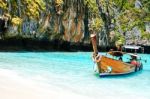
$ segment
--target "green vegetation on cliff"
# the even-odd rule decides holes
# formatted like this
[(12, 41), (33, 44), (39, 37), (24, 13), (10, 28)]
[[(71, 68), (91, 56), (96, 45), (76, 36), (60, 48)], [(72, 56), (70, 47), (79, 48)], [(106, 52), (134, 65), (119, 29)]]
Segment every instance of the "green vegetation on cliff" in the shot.
[(13, 37), (31, 38), (35, 39), (39, 39), (56, 40), (54, 39), (62, 40), (70, 42), (77, 42), (90, 43), (90, 39), (89, 37), (90, 33), (97, 33), (99, 39), (98, 41), (99, 45), (104, 46), (114, 46), (115, 44), (134, 43), (138, 40), (145, 40), (148, 42), (150, 39), (150, 1), (148, 0), (0, 0), (0, 13), (1, 19), (6, 21), (4, 24), (0, 23), (5, 28), (7, 28), (7, 31), (2, 31), (6, 29), (1, 29), (0, 32), (2, 39)]

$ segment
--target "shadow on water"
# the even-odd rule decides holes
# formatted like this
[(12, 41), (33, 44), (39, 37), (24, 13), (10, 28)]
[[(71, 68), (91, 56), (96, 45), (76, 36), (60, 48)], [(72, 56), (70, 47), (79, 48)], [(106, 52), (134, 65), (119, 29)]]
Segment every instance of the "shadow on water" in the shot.
[(107, 78), (112, 79), (117, 79), (128, 78), (138, 76), (142, 74), (144, 72), (142, 71), (137, 71), (139, 72), (128, 73), (130, 74), (117, 75), (113, 75), (101, 76), (97, 73), (96, 73), (93, 75), (99, 79), (109, 79)]

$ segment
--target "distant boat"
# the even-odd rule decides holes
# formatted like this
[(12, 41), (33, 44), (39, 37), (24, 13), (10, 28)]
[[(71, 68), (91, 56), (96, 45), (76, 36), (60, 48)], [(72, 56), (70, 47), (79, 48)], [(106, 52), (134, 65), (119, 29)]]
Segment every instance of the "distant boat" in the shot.
[[(91, 37), (93, 48), (94, 52), (93, 53), (93, 60), (96, 64), (97, 68), (97, 71), (101, 77), (104, 76), (112, 76), (123, 75), (132, 73), (142, 70), (143, 66), (141, 62), (140, 57), (136, 54), (123, 52), (121, 51), (110, 51), (106, 54), (109, 54), (109, 56), (107, 55), (99, 55), (98, 53), (96, 41), (96, 34), (92, 34)], [(125, 54), (130, 56), (131, 58), (132, 59), (127, 62), (125, 62), (121, 59), (123, 58)], [(118, 58), (117, 59), (113, 58), (114, 57)], [(111, 56), (112, 56), (112, 57), (108, 57)]]

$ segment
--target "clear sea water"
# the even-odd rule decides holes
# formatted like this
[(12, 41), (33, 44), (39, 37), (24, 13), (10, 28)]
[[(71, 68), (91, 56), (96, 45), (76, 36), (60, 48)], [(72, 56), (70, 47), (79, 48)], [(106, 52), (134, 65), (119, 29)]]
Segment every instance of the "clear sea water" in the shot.
[(87, 96), (93, 99), (146, 99), (150, 99), (150, 55), (148, 54), (140, 54), (141, 58), (147, 60), (147, 63), (143, 62), (144, 67), (142, 71), (131, 75), (115, 77), (110, 77), (100, 78), (93, 70), (94, 63), (92, 61), (91, 56), (92, 52), (73, 52), (69, 53), (65, 52), (28, 52), (24, 53), (20, 52), (6, 52), (8, 53), (0, 52), (0, 69), (5, 69), (17, 72), (20, 76), (28, 78), (38, 82), (42, 82), (43, 83), (53, 85), (68, 91)]

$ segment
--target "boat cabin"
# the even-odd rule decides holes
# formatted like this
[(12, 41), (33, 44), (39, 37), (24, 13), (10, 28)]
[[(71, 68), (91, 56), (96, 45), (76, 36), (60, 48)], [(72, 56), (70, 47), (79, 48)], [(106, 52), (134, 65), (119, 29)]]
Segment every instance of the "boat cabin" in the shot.
[(125, 52), (138, 53), (136, 52), (140, 53), (144, 53), (144, 47), (140, 46), (132, 45), (124, 45), (123, 47), (122, 45), (122, 50)]

